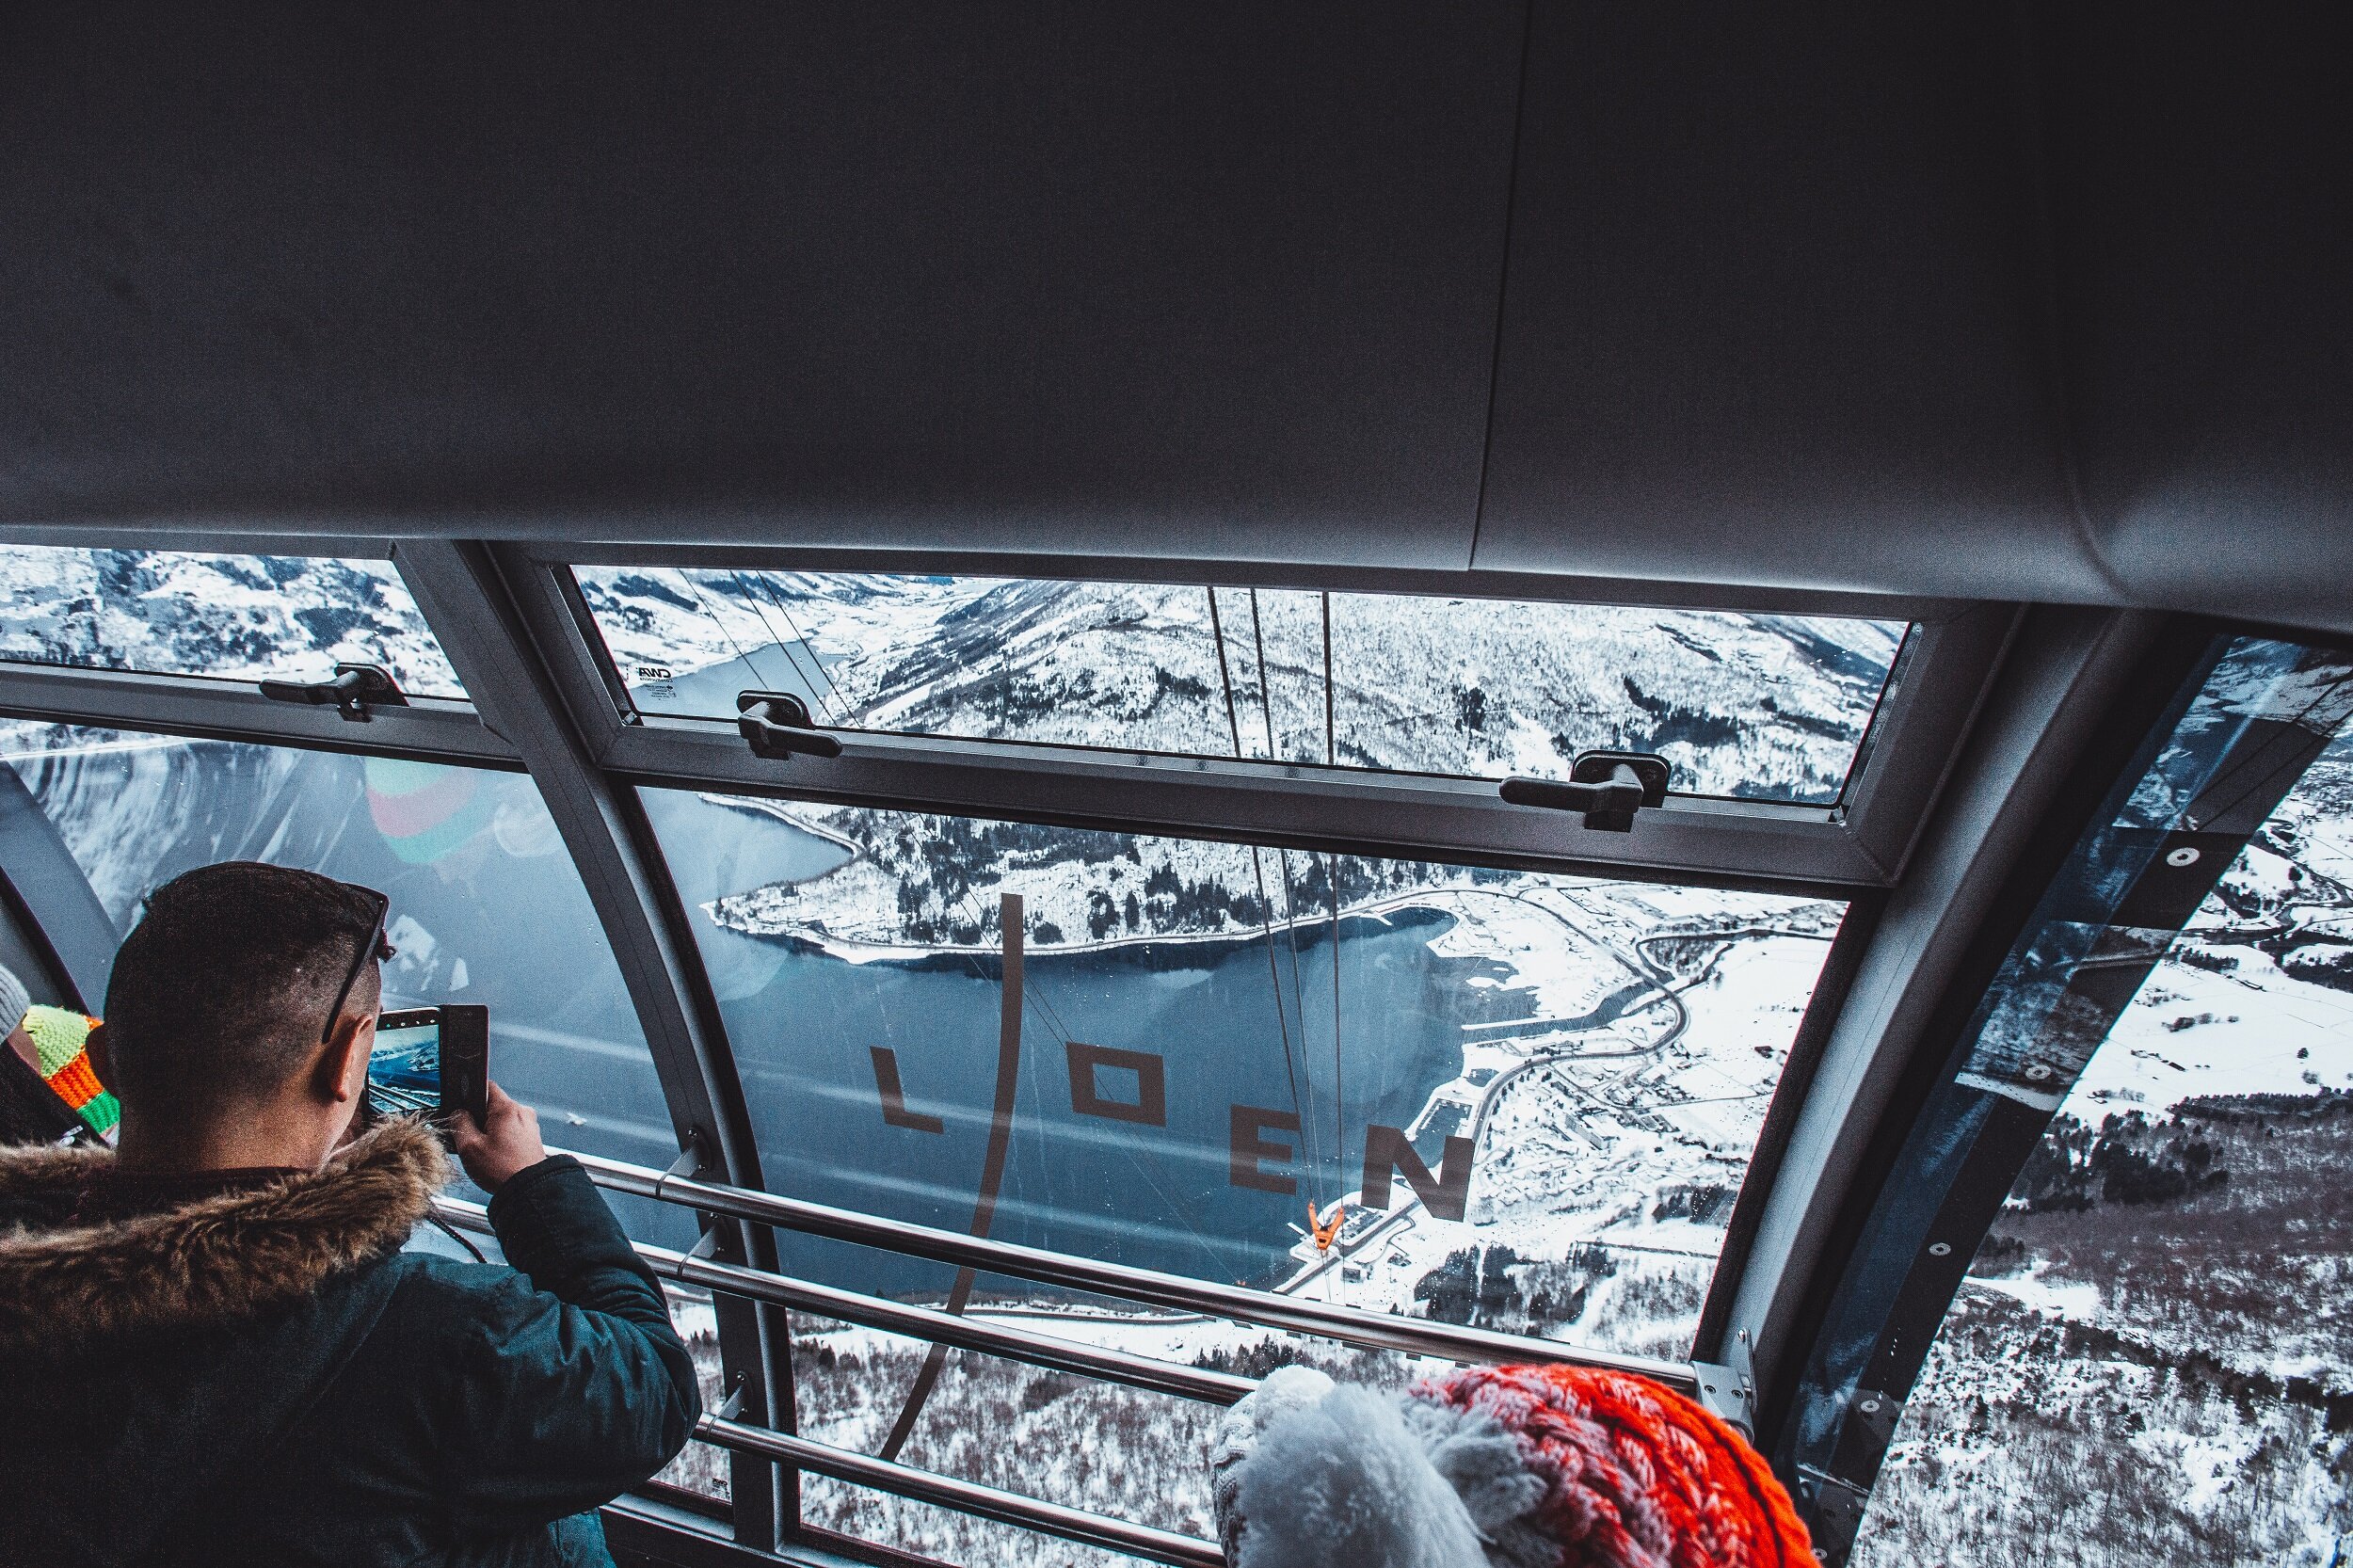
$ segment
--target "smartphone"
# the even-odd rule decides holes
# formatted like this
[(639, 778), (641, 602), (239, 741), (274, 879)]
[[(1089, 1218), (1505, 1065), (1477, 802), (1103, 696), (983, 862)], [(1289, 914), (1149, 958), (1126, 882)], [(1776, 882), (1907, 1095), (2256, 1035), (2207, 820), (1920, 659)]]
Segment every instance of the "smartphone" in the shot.
[(380, 1014), (369, 1064), (368, 1100), (371, 1111), (382, 1116), (423, 1112), (446, 1131), (450, 1121), (461, 1112), (472, 1116), (479, 1128), (487, 1114), (488, 1056), (488, 1008), (480, 1004), (456, 1004)]

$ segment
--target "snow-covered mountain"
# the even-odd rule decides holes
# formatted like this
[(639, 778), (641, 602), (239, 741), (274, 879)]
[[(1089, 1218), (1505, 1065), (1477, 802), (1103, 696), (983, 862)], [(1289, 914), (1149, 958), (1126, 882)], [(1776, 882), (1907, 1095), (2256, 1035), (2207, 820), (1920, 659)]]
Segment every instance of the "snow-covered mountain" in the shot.
[(584, 567), (578, 574), (587, 603), (641, 709), (731, 717), (740, 689), (802, 694), (822, 724), (909, 732), (1313, 762), (1476, 776), (1564, 776), (1576, 752), (1593, 748), (1657, 750), (1674, 763), (1676, 789), (1695, 793), (1834, 802), (1894, 659), (1903, 628), (1881, 622), (1379, 595), (1014, 580)]
[(460, 683), (391, 562), (371, 560), (0, 545), (0, 659), (238, 680), (325, 678), (338, 661), (385, 665), (407, 693), (462, 696)]
[[(1980, 1256), (1897, 1434), (1860, 1563), (2341, 1563), (2353, 1530), (2353, 1334), (2343, 1309), (2353, 1232), (2353, 742), (2339, 740), (2264, 827), (2098, 1051)], [(1350, 1231), (1328, 1267), (1303, 1247), (1293, 1289), (1671, 1357), (1686, 1350), (1746, 1160), (1839, 911), (1834, 904), (1043, 828), (922, 814), (710, 798), (792, 854), (743, 853), (698, 908), (714, 930), (865, 966), (995, 943), (1000, 894), (1022, 892), (1033, 947), (1275, 941), (1290, 921), (1426, 912), (1433, 950), (1479, 960), (1478, 998), (1433, 997), (1463, 1028), (1460, 1075), (1435, 1088), (1410, 1131), (1472, 1137), (1480, 1152), (1464, 1219), (1435, 1218), (1400, 1184), (1394, 1208)], [(614, 568), (582, 572), (583, 590), (643, 707), (727, 715), (741, 687), (802, 691), (822, 720), (905, 730), (1479, 774), (1561, 772), (1574, 750), (1618, 744), (1666, 752), (1689, 791), (1833, 799), (1896, 652), (1901, 628), (1859, 623), (1333, 595), (1327, 664), (1322, 598), (1289, 592)], [(389, 663), (412, 691), (456, 690), (428, 632), (383, 564), (0, 549), (0, 657), (235, 677), (322, 672), (336, 658)], [(1193, 1411), (1150, 1396), (964, 1356), (909, 1456), (944, 1470), (1176, 1528), (1200, 1528)], [(143, 845), (187, 835), (209, 803), (184, 782), (147, 790), (26, 755), (16, 761), (88, 864), (110, 910), (135, 906)], [(856, 1448), (872, 1442), (920, 1359), (904, 1342), (804, 1321), (806, 1429)], [(1237, 1368), (1316, 1352), (1247, 1331), (996, 1296), (974, 1304), (1069, 1336)], [(823, 1518), (973, 1562), (1080, 1563), (1086, 1553), (845, 1488), (812, 1489)], [(969, 1441), (970, 1431), (1089, 1433), (1064, 1459), (1033, 1464), (1031, 1445)], [(258, 790), (284, 760), (258, 746), (236, 787)], [(42, 751), (48, 727), (6, 725), (7, 751)]]

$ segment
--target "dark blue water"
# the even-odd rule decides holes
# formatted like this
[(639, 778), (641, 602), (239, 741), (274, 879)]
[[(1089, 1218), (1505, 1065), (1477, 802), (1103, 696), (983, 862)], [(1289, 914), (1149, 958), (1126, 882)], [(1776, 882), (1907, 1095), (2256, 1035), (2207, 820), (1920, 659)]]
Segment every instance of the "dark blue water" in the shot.
[[(1409, 1126), (1433, 1088), (1460, 1074), (1462, 1024), (1482, 1018), (1493, 991), (1465, 984), (1474, 975), (1501, 976), (1491, 961), (1443, 958), (1430, 950), (1451, 918), (1426, 908), (1341, 921), (1337, 1062), (1331, 927), (1316, 923), (1269, 938), (1138, 942), (1082, 951), (1029, 948), (1013, 1139), (991, 1234), (1005, 1240), (1214, 1278), (1251, 1281), (1280, 1273), (1308, 1198), (1327, 1203), (1358, 1185), (1367, 1123)], [(817, 874), (846, 858), (845, 850), (776, 821), (677, 793), (648, 800), (697, 924), (756, 1124), (766, 1183), (780, 1192), (946, 1228), (969, 1227), (986, 1152), (1000, 1046), (1000, 960), (995, 953), (942, 953), (909, 962), (849, 962), (792, 938), (746, 936), (703, 920), (697, 905), (726, 890)], [(1167, 1125), (1152, 1127), (1077, 1112), (1066, 1041), (1157, 1055), (1163, 1064)], [(1298, 1181), (1294, 1196), (1235, 1186), (1228, 1177), (1234, 1104), (1299, 1114), (1301, 1127), (1291, 1162), (1267, 1166)], [(937, 1133), (886, 1123), (871, 1048), (893, 1050), (910, 1114), (937, 1118)], [(1139, 1071), (1106, 1067), (1094, 1076), (1096, 1096), (1131, 1104), (1143, 1097)], [(890, 1288), (936, 1288), (941, 1272), (894, 1261), (884, 1266)], [(798, 1260), (820, 1272), (853, 1267), (835, 1248), (799, 1248)]]
[[(1211, 946), (1162, 943), (1029, 958), (1014, 1135), (992, 1234), (1005, 1240), (1224, 1279), (1253, 1279), (1278, 1266), (1309, 1196), (1327, 1202), (1357, 1185), (1366, 1122), (1409, 1125), (1434, 1087), (1461, 1071), (1459, 991), (1426, 945), (1447, 920), (1427, 912), (1389, 924), (1345, 922), (1340, 1096), (1334, 1096), (1328, 934), (1303, 936), (1299, 968), (1311, 996), (1304, 1032), (1290, 1002), (1289, 942), (1281, 954), (1289, 1063), (1263, 941)], [(964, 1230), (971, 1220), (989, 1129), (1000, 1044), (998, 964), (992, 959), (854, 965), (803, 947), (789, 952), (770, 985), (727, 1008), (728, 1025), (758, 1130), (764, 1174), (773, 1190), (934, 1225)], [(1157, 1054), (1164, 1064), (1166, 1127), (1144, 1126), (1076, 1111), (1066, 1040)], [(1228, 1179), (1232, 1104), (1297, 1112), (1304, 1126), (1292, 1144), (1300, 1152), (1294, 1165), (1269, 1165), (1300, 1181), (1296, 1198), (1237, 1187)], [(885, 1124), (870, 1046), (893, 1048), (910, 1112), (938, 1118), (940, 1133)], [(1141, 1100), (1140, 1070), (1096, 1067), (1093, 1092), (1114, 1102)], [(719, 946), (755, 940), (720, 930), (709, 939)]]

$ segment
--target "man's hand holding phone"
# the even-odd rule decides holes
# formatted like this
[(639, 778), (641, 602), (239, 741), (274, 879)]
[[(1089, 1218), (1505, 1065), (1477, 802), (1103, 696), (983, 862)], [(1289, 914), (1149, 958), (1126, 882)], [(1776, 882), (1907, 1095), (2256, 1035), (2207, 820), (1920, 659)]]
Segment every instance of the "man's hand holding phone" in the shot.
[(511, 1098), (493, 1081), (487, 1085), (488, 1114), (478, 1127), (472, 1115), (459, 1112), (451, 1116), (449, 1124), (456, 1152), (469, 1176), (484, 1191), (495, 1193), (509, 1177), (547, 1159), (540, 1137), (536, 1111)]

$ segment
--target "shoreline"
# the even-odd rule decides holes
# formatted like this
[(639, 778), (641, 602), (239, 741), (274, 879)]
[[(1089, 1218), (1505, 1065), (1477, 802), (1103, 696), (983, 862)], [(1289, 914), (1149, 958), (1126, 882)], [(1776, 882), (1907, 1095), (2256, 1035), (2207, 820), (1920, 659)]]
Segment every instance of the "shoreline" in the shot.
[[(782, 943), (812, 950), (851, 964), (892, 963), (913, 965), (934, 958), (998, 957), (1002, 948), (994, 944), (916, 944), (879, 942), (797, 928), (760, 933), (716, 920), (718, 928), (755, 941)], [(1301, 929), (1327, 929), (1333, 921), (1331, 914), (1278, 920), (1246, 929), (1127, 936), (1045, 944), (1024, 943), (1025, 961), (1066, 954), (1098, 953), (1160, 945), (1198, 946), (1248, 943)], [(1459, 919), (1455, 912), (1435, 902), (1433, 895), (1480, 890), (1469, 888), (1422, 889), (1341, 911), (1339, 922), (1369, 919), (1385, 926), (1394, 924), (1393, 917), (1420, 907), (1434, 915)]]

